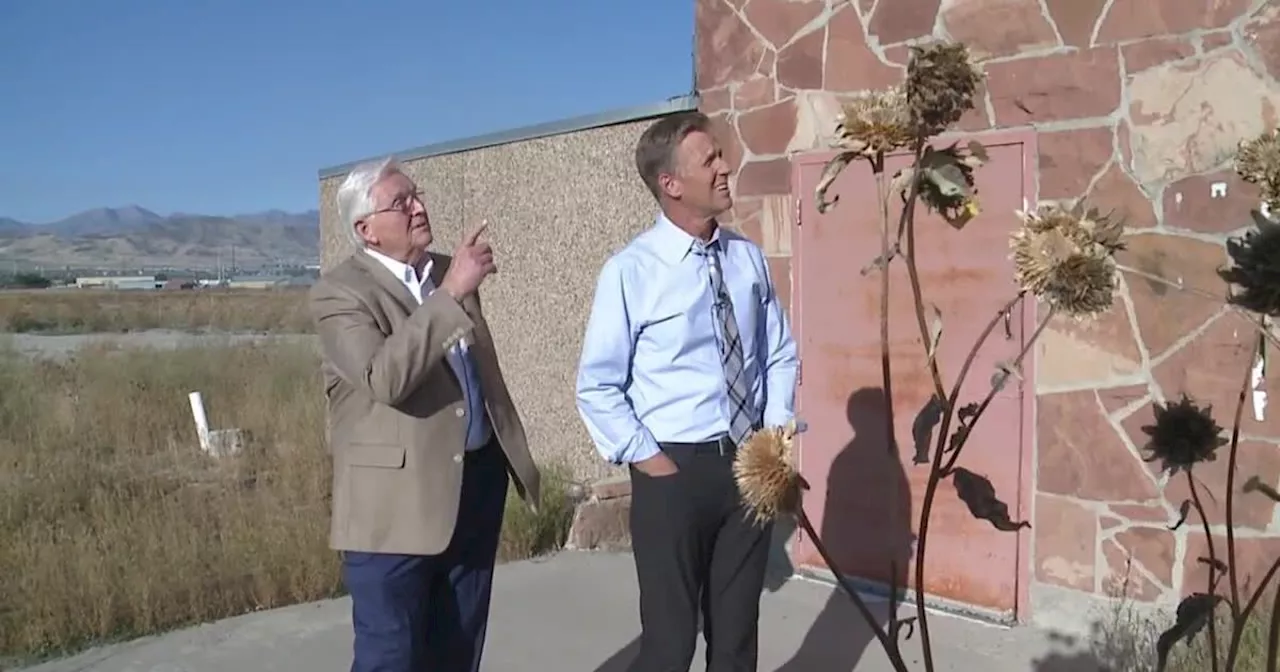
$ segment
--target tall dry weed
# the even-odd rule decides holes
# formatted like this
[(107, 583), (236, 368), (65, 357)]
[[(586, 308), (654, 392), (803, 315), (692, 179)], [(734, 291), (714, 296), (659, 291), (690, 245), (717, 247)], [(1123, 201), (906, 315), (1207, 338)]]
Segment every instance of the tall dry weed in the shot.
[(306, 290), (301, 288), (262, 290), (176, 290), (154, 291), (65, 290), (0, 291), (0, 332), (35, 333), (88, 333), (136, 331), (150, 329), (271, 332), (280, 333), (310, 333), (312, 327), (306, 308)]
[[(85, 350), (66, 362), (26, 360), (11, 353), (0, 353), (0, 540), (0, 654), (32, 654), (65, 650), (90, 641), (151, 632), (191, 622), (333, 595), (339, 590), (336, 557), (327, 547), (329, 460), (324, 444), (324, 405), (314, 353), (302, 345), (152, 351)], [(195, 389), (204, 392), (214, 427), (239, 426), (254, 436), (246, 452), (236, 459), (215, 461), (200, 454), (186, 395)]]
[[(0, 337), (0, 586), (0, 660), (68, 652), (94, 642), (147, 634), (245, 612), (335, 596), (341, 592), (337, 555), (327, 547), (331, 461), (324, 442), (325, 410), (316, 351), (306, 343), (154, 350), (89, 347), (65, 361), (32, 360), (15, 353)], [(510, 490), (500, 559), (519, 560), (561, 548), (571, 523), (570, 472), (556, 464), (544, 465), (542, 508), (534, 514)], [(214, 429), (238, 427), (251, 433), (246, 451), (234, 459), (211, 459), (200, 452), (186, 395), (202, 391)]]

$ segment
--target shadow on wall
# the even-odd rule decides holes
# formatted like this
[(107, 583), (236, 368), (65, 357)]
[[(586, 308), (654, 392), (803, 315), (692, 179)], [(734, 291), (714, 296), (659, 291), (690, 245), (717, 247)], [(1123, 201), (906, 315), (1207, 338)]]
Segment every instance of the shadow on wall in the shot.
[[(908, 563), (914, 548), (914, 535), (911, 522), (911, 492), (896, 440), (886, 434), (885, 417), (889, 407), (882, 388), (862, 388), (850, 395), (845, 413), (854, 437), (833, 459), (829, 472), (820, 534), (836, 564), (845, 574), (883, 585), (887, 596), (889, 586), (905, 587)], [(776, 672), (845, 671), (854, 669), (869, 646), (878, 646), (872, 633), (844, 591), (833, 589), (824, 608), (817, 616), (796, 653)], [(884, 627), (888, 619), (888, 609), (876, 609)]]
[[(897, 446), (886, 436), (884, 418), (888, 407), (881, 388), (863, 388), (853, 393), (847, 402), (847, 418), (855, 436), (834, 459), (829, 472), (821, 535), (837, 563), (847, 573), (878, 583), (904, 586), (914, 538), (911, 523), (911, 492)], [(854, 669), (869, 645), (875, 646), (875, 638), (847, 596), (840, 589), (833, 589), (823, 609), (819, 612), (796, 651), (776, 672), (846, 672)], [(795, 522), (786, 519), (775, 525), (772, 551), (764, 588), (768, 592), (778, 591), (794, 573), (787, 546), (795, 530)], [(597, 667), (593, 672), (626, 672), (639, 649), (638, 637)], [(887, 621), (887, 610), (879, 609), (882, 625)]]

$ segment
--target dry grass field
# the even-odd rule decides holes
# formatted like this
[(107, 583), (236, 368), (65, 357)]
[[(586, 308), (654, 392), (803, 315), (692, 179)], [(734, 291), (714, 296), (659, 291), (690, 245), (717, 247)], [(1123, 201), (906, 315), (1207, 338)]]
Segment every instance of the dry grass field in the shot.
[(308, 333), (312, 329), (305, 305), (306, 288), (286, 288), (266, 290), (236, 290), (224, 289), (141, 291), (83, 290), (75, 289), (0, 291), (0, 332), (21, 333), (93, 333), (137, 331), (152, 329), (241, 332)]
[[(324, 444), (324, 407), (316, 357), (311, 347), (290, 344), (168, 350), (85, 350), (63, 360), (34, 359), (19, 355), (0, 344), (0, 540), (0, 661), (63, 653), (96, 642), (135, 636), (240, 613), (332, 596), (340, 591), (335, 554), (326, 547), (330, 462)], [(504, 537), (503, 559), (526, 557), (555, 548), (564, 538), (573, 511), (563, 496), (567, 481), (554, 469), (548, 474), (545, 510), (537, 517), (511, 501)], [(203, 392), (213, 428), (241, 427), (252, 434), (246, 450), (236, 458), (216, 460), (200, 454), (186, 396), (193, 389)], [(276, 298), (236, 299), (278, 306), (274, 324), (285, 324), (287, 312)], [(208, 322), (235, 321), (229, 308), (205, 308)]]

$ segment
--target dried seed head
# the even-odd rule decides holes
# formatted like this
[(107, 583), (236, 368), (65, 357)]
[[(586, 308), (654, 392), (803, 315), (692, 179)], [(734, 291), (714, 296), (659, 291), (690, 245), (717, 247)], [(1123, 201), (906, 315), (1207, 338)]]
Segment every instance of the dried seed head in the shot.
[(733, 468), (736, 483), (746, 505), (758, 524), (764, 524), (783, 515), (794, 513), (799, 506), (802, 481), (793, 464), (794, 422), (785, 427), (766, 428), (756, 432), (737, 451)]
[(1189, 469), (1197, 463), (1213, 461), (1219, 448), (1227, 443), (1227, 439), (1221, 436), (1223, 430), (1213, 418), (1211, 406), (1199, 407), (1184, 394), (1179, 402), (1153, 405), (1155, 423), (1141, 428), (1150, 438), (1143, 450), (1146, 454), (1144, 460), (1148, 462), (1160, 461), (1164, 470), (1172, 473)]
[(840, 145), (860, 155), (871, 158), (882, 152), (886, 153), (908, 145), (914, 138), (911, 130), (910, 117), (905, 95), (899, 86), (885, 90), (860, 92), (844, 105), (837, 128)]
[(971, 64), (967, 47), (962, 43), (937, 42), (929, 45), (911, 47), (911, 56), (908, 64), (905, 86), (908, 104), (914, 129), (922, 135), (933, 135), (943, 131), (960, 119), (965, 112), (974, 108), (974, 97), (983, 75)]
[(1280, 225), (1268, 219), (1255, 211), (1253, 215), (1257, 227), (1245, 233), (1242, 237), (1227, 240), (1227, 250), (1233, 264), (1230, 268), (1219, 270), (1218, 274), (1223, 280), (1237, 286), (1227, 301), (1233, 304), (1254, 312), (1274, 317), (1280, 317)]
[(1116, 287), (1114, 253), (1123, 247), (1120, 238), (1122, 231), (1121, 223), (1102, 216), (1093, 210), (1086, 211), (1082, 205), (1070, 212), (1047, 204), (1034, 213), (1019, 213), (1023, 220), (1023, 226), (1011, 236), (1012, 257), (1015, 267), (1015, 279), (1023, 288), (1056, 308), (1059, 312), (1078, 318), (1092, 317), (1108, 309), (1113, 303)]
[(1272, 211), (1280, 212), (1280, 128), (1264, 133), (1255, 138), (1240, 143), (1235, 164), (1236, 171), (1243, 180), (1258, 185), (1263, 199)]

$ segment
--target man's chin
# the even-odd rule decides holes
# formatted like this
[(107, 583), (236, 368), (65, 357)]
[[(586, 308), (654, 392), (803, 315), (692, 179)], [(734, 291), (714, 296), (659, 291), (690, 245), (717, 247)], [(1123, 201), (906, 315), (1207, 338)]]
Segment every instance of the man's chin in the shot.
[(733, 200), (731, 196), (727, 194), (723, 194), (715, 200), (714, 204), (718, 211), (716, 214), (719, 215), (729, 211), (733, 206)]

